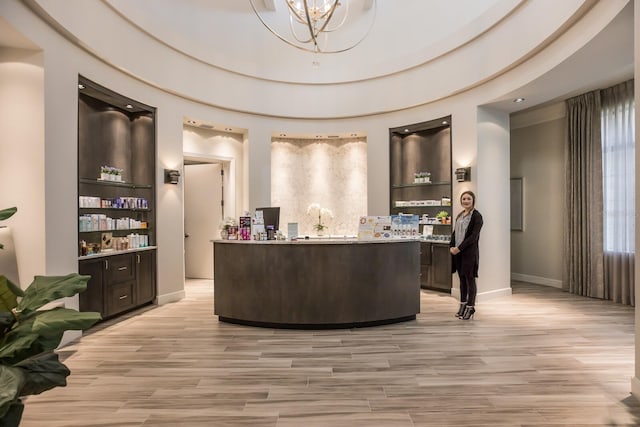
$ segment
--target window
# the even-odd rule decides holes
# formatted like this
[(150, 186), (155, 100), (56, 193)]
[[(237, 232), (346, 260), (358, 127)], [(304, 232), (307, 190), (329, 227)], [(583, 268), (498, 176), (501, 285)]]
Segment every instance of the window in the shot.
[(635, 253), (635, 247), (635, 109), (633, 87), (633, 80), (625, 84), (618, 85), (602, 91), (601, 129), (602, 139), (603, 196), (604, 246), (605, 252)]

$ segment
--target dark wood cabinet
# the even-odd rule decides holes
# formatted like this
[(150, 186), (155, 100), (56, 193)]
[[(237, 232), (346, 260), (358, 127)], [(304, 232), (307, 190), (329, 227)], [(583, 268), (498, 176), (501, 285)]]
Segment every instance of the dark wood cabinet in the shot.
[(79, 266), (79, 273), (91, 276), (86, 291), (80, 294), (80, 311), (96, 311), (101, 313), (104, 318), (108, 318), (150, 302), (155, 298), (155, 248), (142, 251), (81, 260)]
[(451, 257), (449, 244), (445, 244), (431, 243), (432, 253), (432, 260), (433, 270), (431, 286), (434, 288), (448, 292), (452, 291), (451, 290), (452, 275), (451, 270)]
[(80, 311), (93, 311), (101, 313), (104, 318), (105, 309), (104, 305), (103, 284), (103, 263), (102, 259), (95, 259), (84, 261), (79, 263), (79, 274), (91, 276), (87, 284), (87, 287), (85, 291), (79, 294), (79, 303)]
[(139, 304), (142, 304), (153, 301), (156, 295), (156, 282), (155, 277), (156, 255), (156, 251), (143, 251), (135, 254), (136, 260), (137, 284), (137, 293), (136, 297)]
[(448, 243), (436, 243), (423, 241), (420, 246), (421, 254), (421, 287), (450, 293), (452, 285), (451, 282), (451, 257)]
[[(451, 117), (445, 117), (434, 120), (390, 129), (390, 214), (412, 214), (420, 216), (420, 229), (423, 239), (421, 247), (421, 287), (449, 292), (451, 288), (451, 263), (448, 245), (453, 226), (452, 197), (451, 130)], [(445, 220), (439, 219), (438, 214), (445, 216)]]
[(153, 301), (156, 295), (156, 248), (155, 191), (156, 137), (155, 108), (118, 94), (83, 77), (79, 77), (78, 94), (78, 236), (79, 273), (91, 276), (87, 291), (80, 295), (80, 310), (85, 311), (97, 311), (107, 318)]

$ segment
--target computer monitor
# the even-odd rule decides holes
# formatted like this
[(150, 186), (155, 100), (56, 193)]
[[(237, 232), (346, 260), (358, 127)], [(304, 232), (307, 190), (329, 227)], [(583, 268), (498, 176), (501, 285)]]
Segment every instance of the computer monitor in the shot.
[(273, 226), (275, 231), (279, 230), (279, 225), (280, 207), (264, 207), (260, 208), (257, 208), (256, 211), (263, 211), (263, 216), (265, 231), (269, 225)]

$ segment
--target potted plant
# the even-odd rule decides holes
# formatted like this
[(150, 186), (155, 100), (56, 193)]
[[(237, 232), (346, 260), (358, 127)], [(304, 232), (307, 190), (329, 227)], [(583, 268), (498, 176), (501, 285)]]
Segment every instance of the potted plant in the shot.
[(436, 218), (438, 218), (442, 224), (446, 224), (447, 222), (447, 218), (449, 217), (449, 213), (448, 212), (443, 210), (436, 214)]
[[(100, 314), (95, 312), (81, 312), (63, 307), (43, 308), (46, 304), (66, 297), (70, 297), (85, 290), (90, 276), (84, 276), (74, 273), (64, 276), (36, 276), (31, 284), (24, 290), (4, 276), (0, 274), (0, 427), (19, 426), (24, 408), (22, 397), (41, 393), (58, 386), (65, 386), (70, 371), (60, 360), (54, 351), (60, 344), (63, 334), (67, 330), (82, 330), (88, 328), (100, 320)], [(0, 210), (0, 220), (4, 220), (16, 213), (16, 208)]]
[(227, 240), (229, 236), (229, 234), (231, 227), (236, 225), (236, 223), (234, 219), (230, 217), (225, 217), (222, 222), (221, 225), (220, 233), (222, 241), (223, 240)]

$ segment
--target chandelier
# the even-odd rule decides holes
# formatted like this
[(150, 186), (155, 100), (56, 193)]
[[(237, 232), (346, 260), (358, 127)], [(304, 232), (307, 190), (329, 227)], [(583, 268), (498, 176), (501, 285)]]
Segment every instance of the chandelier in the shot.
[[(375, 19), (376, 5), (376, 0), (249, 0), (256, 15), (263, 25), (273, 34), (281, 40), (290, 45), (302, 50), (315, 53), (338, 53), (352, 49), (365, 39), (372, 27)], [(258, 7), (255, 3), (262, 3), (262, 7)]]

